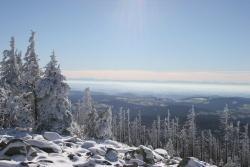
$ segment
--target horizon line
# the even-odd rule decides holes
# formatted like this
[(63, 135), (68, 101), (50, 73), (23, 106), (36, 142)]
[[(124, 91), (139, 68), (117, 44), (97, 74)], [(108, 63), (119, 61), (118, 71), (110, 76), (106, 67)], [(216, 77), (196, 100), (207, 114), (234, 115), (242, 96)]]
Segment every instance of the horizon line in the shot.
[(69, 79), (81, 79), (96, 80), (119, 81), (131, 81), (154, 82), (195, 82), (216, 83), (243, 83), (247, 84), (250, 83), (250, 71), (158, 71), (136, 70), (62, 70), (63, 74)]

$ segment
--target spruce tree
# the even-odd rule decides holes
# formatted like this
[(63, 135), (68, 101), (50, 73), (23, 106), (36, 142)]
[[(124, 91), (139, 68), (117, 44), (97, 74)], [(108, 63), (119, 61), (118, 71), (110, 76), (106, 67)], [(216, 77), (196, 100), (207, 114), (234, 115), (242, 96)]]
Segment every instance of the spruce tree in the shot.
[(165, 147), (167, 151), (169, 156), (173, 157), (175, 153), (174, 147), (171, 139), (169, 139), (169, 141), (167, 143), (166, 147)]
[(190, 150), (190, 156), (194, 156), (195, 155), (196, 137), (196, 130), (195, 115), (194, 105), (193, 104), (190, 112), (187, 117), (187, 126), (188, 138)]
[(30, 110), (29, 106), (25, 104), (25, 98), (22, 97), (26, 94), (25, 93), (20, 85), (21, 81), (22, 65), (21, 55), (20, 51), (19, 54), (15, 48), (15, 41), (14, 37), (11, 37), (10, 46), (10, 50), (5, 50), (3, 53), (3, 58), (1, 62), (0, 63), (0, 81), (2, 89), (1, 93), (3, 98), (4, 96), (4, 100), (2, 98), (1, 106), (1, 117), (2, 123), (1, 123), (3, 127), (17, 127), (15, 126), (27, 128), (28, 127), (32, 127), (33, 120), (30, 116)]
[(84, 126), (85, 132), (85, 134), (87, 138), (94, 138), (98, 137), (96, 135), (95, 129), (96, 131), (97, 121), (97, 117), (98, 117), (96, 109), (93, 106), (92, 109), (90, 113), (88, 115), (88, 119), (86, 121), (85, 128)]
[(7, 102), (9, 93), (6, 89), (2, 88), (0, 88), (0, 127), (3, 128), (7, 127), (7, 124), (10, 117), (7, 106)]
[(96, 128), (95, 133), (96, 131), (96, 137), (99, 139), (108, 139), (112, 138), (112, 112), (111, 107), (108, 107), (107, 109), (102, 112), (99, 112), (98, 117), (96, 123)]
[(35, 51), (35, 32), (33, 31), (31, 32), (31, 36), (29, 39), (29, 45), (27, 48), (27, 50), (24, 59), (24, 63), (22, 67), (22, 84), (25, 92), (31, 92), (29, 97), (28, 97), (30, 102), (33, 114), (32, 113), (35, 123), (39, 122), (38, 121), (38, 103), (37, 88), (37, 84), (40, 79), (41, 75), (41, 71), (39, 67), (38, 61), (38, 57)]
[(16, 94), (18, 90), (20, 87), (20, 82), (21, 66), (21, 53), (18, 53), (16, 49), (15, 48), (15, 38), (13, 37), (11, 37), (10, 46), (10, 50), (4, 50), (3, 54), (3, 58), (1, 62), (0, 63), (0, 84), (3, 88), (7, 89), (11, 89), (12, 92)]
[(57, 63), (54, 51), (51, 56), (51, 60), (47, 65), (43, 77), (38, 84), (37, 90), (39, 99), (38, 108), (38, 122), (37, 131), (41, 132), (42, 131), (54, 131), (60, 133), (68, 133), (68, 129), (71, 125), (72, 120), (72, 116), (70, 110), (70, 102), (68, 96), (69, 87), (67, 83), (65, 83), (65, 77), (61, 73), (60, 67)]
[(88, 116), (92, 109), (93, 105), (90, 89), (91, 88), (86, 88), (84, 92), (84, 95), (82, 99), (79, 103), (78, 114), (77, 113), (78, 117), (78, 124), (82, 126), (84, 126), (87, 120), (88, 120)]

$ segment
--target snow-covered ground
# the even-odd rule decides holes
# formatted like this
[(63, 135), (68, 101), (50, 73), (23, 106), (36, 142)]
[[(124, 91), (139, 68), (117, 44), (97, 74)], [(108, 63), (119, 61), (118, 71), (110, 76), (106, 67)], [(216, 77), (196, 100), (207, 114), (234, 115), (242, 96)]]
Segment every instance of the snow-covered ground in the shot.
[(153, 150), (150, 148), (145, 146), (133, 147), (111, 140), (82, 140), (76, 137), (63, 137), (56, 133), (52, 132), (46, 132), (42, 135), (12, 130), (13, 131), (2, 131), (0, 137), (0, 167), (74, 167), (81, 167), (104, 166), (117, 166), (115, 167), (123, 166), (130, 167), (143, 166), (162, 167), (160, 166), (177, 167), (216, 167), (203, 162), (202, 162), (195, 158), (190, 158), (183, 160), (178, 157), (170, 157), (165, 149), (157, 149)]

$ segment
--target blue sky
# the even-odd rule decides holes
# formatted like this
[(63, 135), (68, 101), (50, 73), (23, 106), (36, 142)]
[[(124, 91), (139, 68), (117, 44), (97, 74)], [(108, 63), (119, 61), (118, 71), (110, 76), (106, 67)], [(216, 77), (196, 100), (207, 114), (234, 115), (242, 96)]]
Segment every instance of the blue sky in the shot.
[(48, 60), (52, 49), (55, 49), (59, 61), (63, 70), (70, 71), (98, 71), (103, 70), (120, 71), (118, 70), (139, 71), (170, 72), (197, 71), (215, 72), (218, 71), (250, 71), (250, 0), (244, 0), (239, 1), (233, 0), (139, 0), (37, 0), (2, 0), (0, 3), (0, 51), (8, 47), (8, 43), (10, 36), (16, 36), (17, 48), (25, 52), (29, 35), (31, 29), (37, 32), (37, 52), (39, 56), (41, 64), (45, 65)]

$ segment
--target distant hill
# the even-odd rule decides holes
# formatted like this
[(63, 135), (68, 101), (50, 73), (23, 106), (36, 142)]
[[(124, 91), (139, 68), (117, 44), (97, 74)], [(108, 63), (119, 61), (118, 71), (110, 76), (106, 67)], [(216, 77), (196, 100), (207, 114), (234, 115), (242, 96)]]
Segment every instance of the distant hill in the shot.
[[(177, 100), (162, 97), (146, 96), (138, 95), (129, 93), (129, 94), (124, 93), (124, 94), (111, 95), (99, 92), (93, 92), (92, 96), (95, 102), (107, 104), (112, 106), (113, 114), (117, 114), (121, 106), (124, 109), (130, 109), (131, 113), (131, 117), (132, 121), (138, 114), (141, 110), (143, 124), (149, 126), (159, 115), (163, 120), (167, 115), (167, 111), (169, 110), (172, 117), (178, 117), (181, 123), (186, 120), (186, 116), (190, 109), (192, 105), (195, 105), (195, 110), (197, 115), (196, 120), (199, 129), (211, 129), (216, 130), (219, 126), (220, 113), (224, 108), (227, 103), (230, 110), (231, 115), (231, 119), (235, 122), (239, 120), (244, 123), (250, 123), (250, 98), (238, 97), (223, 97), (217, 96), (197, 97), (190, 97)], [(73, 103), (77, 102), (83, 96), (83, 92), (79, 91), (71, 91), (69, 96)]]

